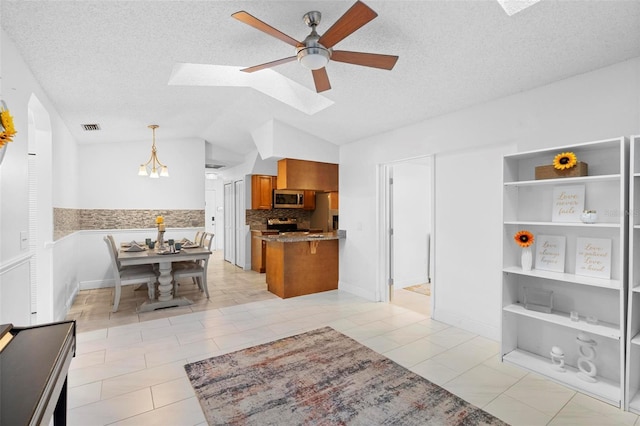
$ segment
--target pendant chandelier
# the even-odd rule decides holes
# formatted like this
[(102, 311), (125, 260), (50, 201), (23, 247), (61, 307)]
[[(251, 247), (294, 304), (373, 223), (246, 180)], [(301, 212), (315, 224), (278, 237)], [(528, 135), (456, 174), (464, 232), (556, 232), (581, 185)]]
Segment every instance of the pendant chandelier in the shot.
[[(138, 175), (141, 176), (149, 176), (150, 178), (169, 177), (168, 167), (160, 162), (157, 156), (157, 151), (155, 143), (155, 129), (160, 126), (153, 124), (155, 125), (149, 125), (148, 128), (152, 129), (153, 135), (153, 139), (151, 155), (150, 159), (145, 163), (140, 165)], [(160, 168), (160, 172), (158, 174), (158, 168)], [(150, 165), (151, 167), (150, 173), (149, 170)]]

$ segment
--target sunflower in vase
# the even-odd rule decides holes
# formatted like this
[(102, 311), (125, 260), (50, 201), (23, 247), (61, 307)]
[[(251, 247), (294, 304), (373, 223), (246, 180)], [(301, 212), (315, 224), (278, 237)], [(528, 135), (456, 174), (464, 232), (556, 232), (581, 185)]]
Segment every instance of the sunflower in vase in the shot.
[(523, 249), (521, 255), (521, 266), (524, 271), (530, 271), (532, 268), (532, 264), (533, 260), (532, 258), (531, 247), (535, 240), (534, 235), (530, 231), (524, 230), (520, 230), (514, 235), (514, 239), (517, 244)]

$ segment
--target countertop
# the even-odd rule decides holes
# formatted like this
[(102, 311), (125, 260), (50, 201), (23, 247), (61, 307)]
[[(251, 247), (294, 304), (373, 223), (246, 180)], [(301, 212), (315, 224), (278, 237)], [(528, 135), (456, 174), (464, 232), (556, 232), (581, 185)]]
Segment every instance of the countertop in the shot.
[(277, 235), (273, 235), (253, 236), (255, 238), (269, 242), (297, 242), (316, 241), (337, 240), (346, 238), (346, 233), (337, 232), (339, 233), (329, 232), (331, 233), (288, 233)]

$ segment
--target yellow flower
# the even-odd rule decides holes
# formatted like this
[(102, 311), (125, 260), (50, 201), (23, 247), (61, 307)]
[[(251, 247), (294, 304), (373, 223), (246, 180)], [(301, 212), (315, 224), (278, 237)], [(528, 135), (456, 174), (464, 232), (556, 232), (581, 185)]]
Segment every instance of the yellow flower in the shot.
[(520, 230), (522, 231), (518, 231), (514, 236), (514, 239), (519, 246), (524, 248), (529, 247), (534, 243), (534, 236), (531, 232), (524, 230)]
[(577, 163), (577, 159), (576, 155), (572, 152), (563, 152), (563, 153), (556, 155), (553, 161), (553, 165), (555, 169), (562, 170), (568, 169), (574, 167)]
[(163, 216), (157, 216), (156, 219), (156, 224), (160, 224), (164, 223), (164, 219)]
[(12, 141), (15, 134), (17, 133), (14, 126), (13, 118), (10, 114), (9, 110), (1, 109), (0, 112), (0, 123), (4, 129), (0, 134), (0, 148), (4, 146), (7, 143)]

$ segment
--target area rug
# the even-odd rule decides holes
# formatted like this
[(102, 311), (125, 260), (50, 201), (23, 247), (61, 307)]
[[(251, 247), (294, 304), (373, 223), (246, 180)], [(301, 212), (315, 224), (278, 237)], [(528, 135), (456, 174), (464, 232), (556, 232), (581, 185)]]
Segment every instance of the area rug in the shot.
[(425, 295), (431, 295), (431, 287), (430, 283), (425, 283), (427, 284), (422, 284), (406, 287), (403, 289), (410, 291)]
[(185, 365), (185, 369), (210, 425), (477, 425), (507, 425), (500, 420), (346, 336), (329, 327), (316, 330), (201, 361)]

